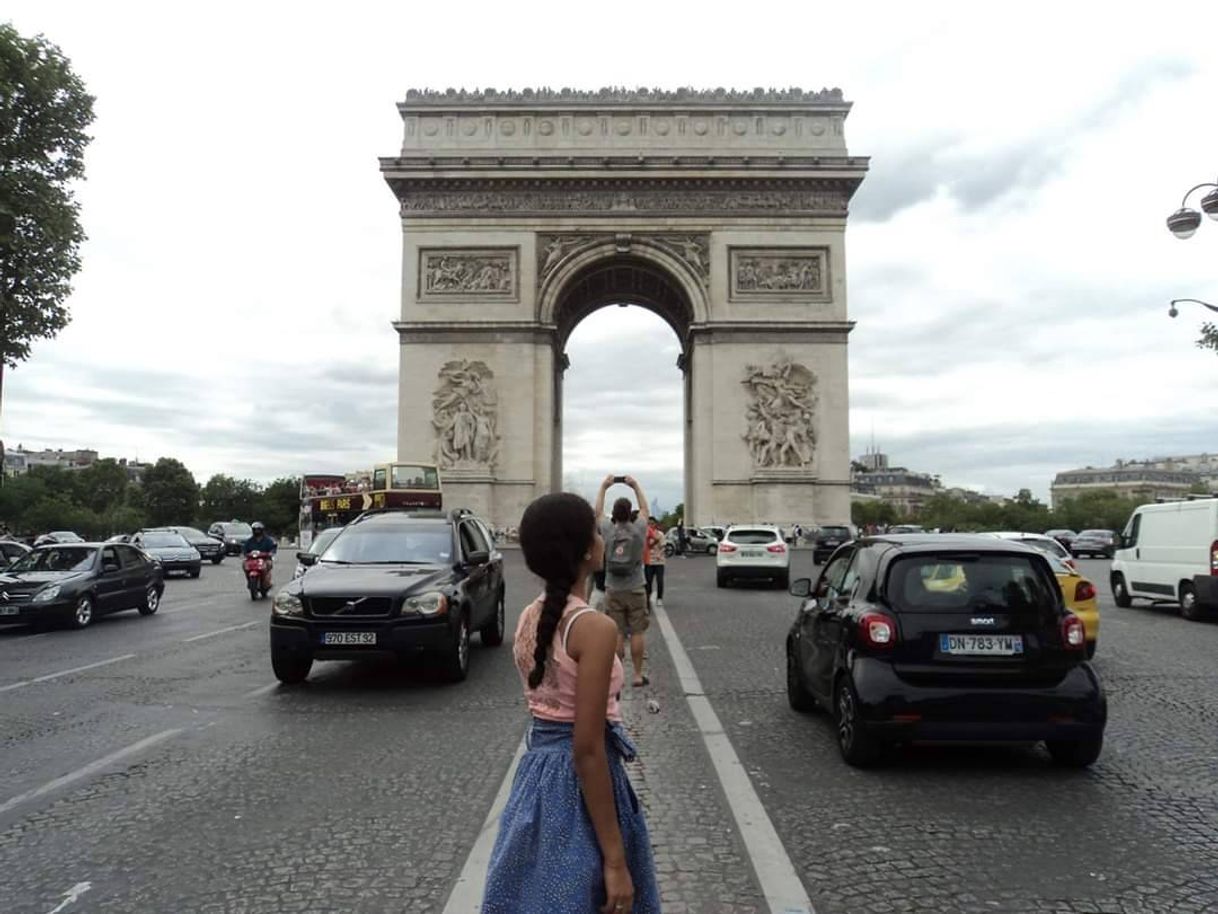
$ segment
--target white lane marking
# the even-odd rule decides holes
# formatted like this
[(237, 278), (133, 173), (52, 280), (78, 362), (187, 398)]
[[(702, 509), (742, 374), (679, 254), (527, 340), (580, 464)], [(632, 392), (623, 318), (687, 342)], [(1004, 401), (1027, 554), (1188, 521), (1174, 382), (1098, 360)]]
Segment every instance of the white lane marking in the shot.
[(73, 668), (37, 677), (24, 681), (0, 687), (0, 693), (24, 687), (29, 685), (48, 681), (134, 658), (136, 654), (128, 654)]
[(275, 689), (280, 685), (279, 680), (246, 692), (242, 697), (245, 698), (253, 698), (270, 692)]
[(51, 914), (58, 914), (68, 906), (81, 898), (84, 894), (90, 890), (92, 886), (91, 882), (85, 881), (75, 885), (64, 894), (64, 900), (48, 913)]
[(508, 800), (517, 769), (526, 748), (526, 741), (522, 738), (478, 837), (473, 846), (441, 914), (478, 914), (480, 907), (491, 855), (498, 832), (499, 820)]
[(666, 642), (688, 704), (698, 726), (740, 832), (771, 914), (814, 914), (813, 906), (780, 839), (704, 691), (699, 679), (664, 609), (652, 607)]
[(107, 755), (76, 770), (16, 796), (0, 805), (0, 815), (22, 804), (67, 786), (92, 775), (115, 763), (173, 737), (183, 732), (182, 728), (174, 728), (160, 732)]
[(248, 628), (256, 625), (263, 624), (265, 620), (260, 619), (249, 622), (226, 627), (221, 629), (184, 639), (182, 643), (189, 643), (217, 636), (229, 632)]

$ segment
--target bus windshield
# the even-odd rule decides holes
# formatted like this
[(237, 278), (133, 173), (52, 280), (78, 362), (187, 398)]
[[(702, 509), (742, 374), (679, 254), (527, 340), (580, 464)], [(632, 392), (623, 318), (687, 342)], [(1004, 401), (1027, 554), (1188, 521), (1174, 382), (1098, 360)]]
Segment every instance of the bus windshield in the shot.
[(435, 491), (439, 489), (439, 479), (437, 469), (433, 466), (423, 466), (407, 464), (393, 464), (392, 469), (392, 488)]

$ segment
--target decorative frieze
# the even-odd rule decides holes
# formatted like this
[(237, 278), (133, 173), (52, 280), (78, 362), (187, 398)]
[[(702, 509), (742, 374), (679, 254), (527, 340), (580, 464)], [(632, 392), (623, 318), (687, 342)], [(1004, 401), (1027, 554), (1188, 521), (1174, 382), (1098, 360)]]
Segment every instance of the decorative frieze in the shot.
[(810, 468), (815, 458), (816, 436), (814, 425), (816, 404), (816, 375), (804, 365), (785, 359), (768, 366), (748, 365), (742, 383), (748, 391), (749, 399), (746, 409), (746, 431), (743, 437), (751, 452), (755, 469)]
[(512, 248), (462, 249), (424, 248), (419, 250), (419, 290), (418, 297), (420, 301), (476, 298), (515, 301), (518, 296), (518, 249)]
[(539, 282), (546, 280), (551, 274), (572, 257), (589, 248), (613, 240), (619, 251), (627, 251), (634, 245), (655, 247), (685, 263), (702, 284), (709, 283), (710, 261), (709, 234), (635, 234), (583, 233), (579, 234), (542, 234), (538, 236), (537, 251), (538, 263), (537, 274)]
[(684, 87), (671, 90), (656, 88), (603, 87), (597, 90), (584, 90), (565, 88), (556, 90), (549, 87), (499, 90), (489, 88), (472, 90), (449, 88), (445, 90), (409, 89), (404, 104), (433, 106), (507, 104), (564, 103), (570, 102), (621, 103), (637, 105), (668, 104), (709, 104), (736, 103), (759, 104), (844, 104), (841, 88), (810, 90), (794, 87), (785, 89), (759, 88), (748, 90), (726, 89), (699, 89)]
[(831, 296), (829, 280), (828, 248), (730, 248), (729, 253), (729, 295), (732, 300), (751, 301), (795, 300), (800, 301), (829, 301)]
[(434, 393), (432, 423), (437, 432), (436, 458), (442, 469), (494, 468), (498, 456), (500, 437), (498, 433), (498, 403), (493, 371), (484, 362), (461, 359), (446, 362), (438, 373), (439, 383)]

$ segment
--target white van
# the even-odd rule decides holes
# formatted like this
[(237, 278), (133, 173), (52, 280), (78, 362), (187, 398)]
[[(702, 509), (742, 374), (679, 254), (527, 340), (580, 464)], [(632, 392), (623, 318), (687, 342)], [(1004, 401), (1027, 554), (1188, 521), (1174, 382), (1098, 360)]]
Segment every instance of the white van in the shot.
[(1133, 598), (1178, 602), (1185, 618), (1195, 620), (1218, 607), (1218, 497), (1195, 500), (1143, 505), (1135, 509), (1123, 532), (1121, 546), (1115, 553), (1111, 568), (1110, 582), (1116, 605), (1130, 607)]

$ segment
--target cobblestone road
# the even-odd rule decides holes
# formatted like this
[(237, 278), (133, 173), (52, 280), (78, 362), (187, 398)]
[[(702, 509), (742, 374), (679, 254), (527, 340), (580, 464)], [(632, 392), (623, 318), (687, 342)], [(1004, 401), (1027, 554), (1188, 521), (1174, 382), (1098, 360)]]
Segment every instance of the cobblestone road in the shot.
[[(158, 616), (116, 615), (83, 632), (0, 630), (0, 909), (3, 914), (101, 912), (442, 912), (523, 733), (525, 715), (508, 649), (475, 649), (468, 681), (449, 687), (430, 669), (320, 663), (304, 689), (274, 687), (266, 651), (265, 606), (249, 603), (231, 560), (194, 581), (173, 579)], [(902, 912), (1218, 912), (1218, 625), (1186, 623), (1167, 608), (1115, 609), (1107, 592), (1105, 563), (1083, 562), (1104, 593), (1098, 667), (1109, 690), (1111, 716), (1105, 753), (1088, 773), (1062, 772), (1038, 749), (913, 748), (868, 773), (848, 769), (837, 756), (828, 719), (789, 712), (783, 689), (782, 644), (795, 601), (772, 590), (714, 588), (713, 558), (697, 557), (669, 563), (667, 613), (818, 914)], [(641, 748), (630, 772), (649, 815), (668, 914), (769, 911), (750, 858), (678, 681), (668, 648), (654, 626), (649, 649), (652, 687), (624, 695), (626, 719)], [(510, 620), (536, 589), (516, 552), (508, 552)], [(809, 555), (800, 552), (795, 571), (811, 572)]]

